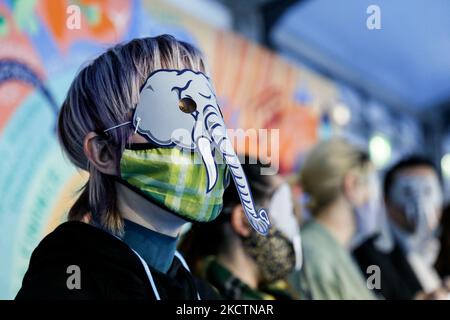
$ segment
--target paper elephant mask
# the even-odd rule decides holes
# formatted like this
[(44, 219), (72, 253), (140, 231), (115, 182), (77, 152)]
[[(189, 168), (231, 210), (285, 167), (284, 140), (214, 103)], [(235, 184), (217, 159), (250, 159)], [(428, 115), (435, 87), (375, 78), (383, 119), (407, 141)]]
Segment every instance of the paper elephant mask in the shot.
[(214, 153), (216, 149), (222, 156), (229, 168), (241, 200), (246, 215), (253, 228), (260, 233), (266, 235), (270, 227), (268, 215), (265, 209), (256, 210), (248, 183), (238, 158), (227, 134), (223, 118), (216, 100), (216, 95), (208, 77), (201, 73), (187, 69), (181, 70), (156, 70), (149, 76), (140, 93), (140, 98), (135, 110), (132, 121), (135, 130), (153, 144), (162, 147), (176, 146), (199, 153), (206, 168), (208, 180), (204, 192), (209, 192), (216, 183), (218, 176)]

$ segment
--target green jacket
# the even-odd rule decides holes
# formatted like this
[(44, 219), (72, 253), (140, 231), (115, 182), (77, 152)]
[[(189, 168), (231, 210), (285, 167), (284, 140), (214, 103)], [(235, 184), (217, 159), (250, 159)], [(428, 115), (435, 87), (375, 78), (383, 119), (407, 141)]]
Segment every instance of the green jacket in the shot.
[(314, 220), (307, 223), (302, 229), (303, 261), (303, 266), (301, 271), (295, 272), (289, 277), (289, 281), (294, 288), (304, 296), (316, 300), (366, 300), (375, 299), (374, 295), (368, 288), (360, 270), (352, 259), (350, 252), (340, 245), (326, 229)]
[(276, 300), (281, 299), (288, 300), (293, 299), (293, 295), (289, 290), (288, 285), (286, 281), (279, 281), (266, 287), (256, 290), (251, 288), (236, 277), (224, 266), (217, 261), (214, 257), (209, 257), (205, 260), (203, 273), (205, 280), (218, 290), (219, 294), (225, 299), (230, 300)]

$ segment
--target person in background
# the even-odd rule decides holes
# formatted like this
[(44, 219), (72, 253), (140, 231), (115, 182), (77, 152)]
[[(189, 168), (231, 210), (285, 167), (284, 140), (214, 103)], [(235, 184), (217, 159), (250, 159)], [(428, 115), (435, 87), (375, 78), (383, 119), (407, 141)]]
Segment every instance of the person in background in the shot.
[(221, 214), (217, 220), (207, 225), (195, 223), (182, 240), (179, 248), (185, 255), (195, 274), (207, 281), (215, 288), (223, 298), (235, 300), (260, 299), (268, 300), (275, 299), (290, 299), (295, 298), (294, 293), (283, 279), (296, 268), (301, 268), (301, 248), (299, 226), (294, 211), (292, 195), (289, 186), (276, 176), (262, 175), (261, 170), (264, 166), (258, 161), (250, 157), (246, 157), (243, 167), (249, 183), (251, 192), (257, 205), (261, 207), (269, 207), (269, 214), (273, 225), (268, 236), (264, 237), (256, 233), (249, 225), (244, 216), (243, 208), (235, 187), (231, 186), (226, 189), (224, 195), (224, 206)]
[(308, 198), (308, 207), (312, 215), (311, 220), (305, 223), (301, 230), (302, 234), (303, 254), (303, 267), (301, 271), (294, 272), (289, 278), (290, 283), (302, 294), (312, 299), (374, 299), (375, 297), (366, 285), (366, 282), (358, 267), (352, 259), (350, 252), (350, 246), (356, 234), (358, 222), (368, 204), (372, 176), (375, 172), (367, 154), (359, 150), (343, 139), (333, 139), (317, 145), (309, 154), (300, 173), (300, 184)]
[[(421, 286), (417, 280), (411, 267), (403, 254), (399, 245), (393, 241), (388, 219), (384, 208), (380, 205), (377, 211), (377, 219), (372, 220), (372, 232), (367, 234), (367, 237), (355, 243), (353, 249), (353, 254), (361, 270), (368, 280), (373, 279), (374, 271), (378, 273), (378, 281), (372, 287), (374, 291), (381, 297), (388, 300), (407, 300), (414, 299), (421, 290)], [(369, 220), (364, 223), (370, 225)], [(372, 269), (375, 265), (376, 269)]]
[(443, 299), (448, 297), (447, 290), (442, 286), (442, 282), (434, 267), (440, 246), (437, 236), (437, 230), (442, 212), (442, 192), (437, 172), (433, 164), (426, 159), (415, 155), (400, 161), (387, 171), (384, 181), (383, 190), (388, 220), (388, 230), (393, 243), (392, 248), (387, 251), (381, 249), (374, 243), (366, 243), (355, 250), (355, 255), (363, 269), (372, 264), (380, 266), (381, 276), (381, 286), (380, 291), (386, 299)]

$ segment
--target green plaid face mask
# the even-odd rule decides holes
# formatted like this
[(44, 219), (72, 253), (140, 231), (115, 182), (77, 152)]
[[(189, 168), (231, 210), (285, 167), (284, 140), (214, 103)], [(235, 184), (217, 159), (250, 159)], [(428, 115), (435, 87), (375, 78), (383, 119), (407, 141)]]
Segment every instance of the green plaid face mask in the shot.
[(174, 148), (156, 148), (140, 150), (125, 149), (120, 162), (121, 178), (128, 185), (155, 204), (168, 209), (172, 212), (190, 221), (206, 222), (214, 220), (221, 213), (223, 193), (229, 182), (227, 165), (220, 161), (216, 161), (218, 175), (218, 179), (211, 191), (207, 192), (207, 172), (200, 155), (196, 152), (188, 151), (173, 147)]

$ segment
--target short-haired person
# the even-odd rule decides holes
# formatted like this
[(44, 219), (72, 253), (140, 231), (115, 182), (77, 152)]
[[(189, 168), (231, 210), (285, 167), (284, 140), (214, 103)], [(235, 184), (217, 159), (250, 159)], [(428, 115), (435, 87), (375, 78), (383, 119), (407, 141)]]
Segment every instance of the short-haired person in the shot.
[(364, 210), (370, 200), (371, 185), (375, 171), (366, 153), (356, 148), (345, 140), (336, 138), (317, 144), (308, 155), (300, 173), (300, 184), (308, 199), (308, 207), (313, 217), (301, 228), (303, 249), (303, 267), (300, 272), (296, 272), (290, 277), (290, 281), (295, 288), (304, 295), (312, 299), (330, 299), (334, 300), (349, 299), (374, 299), (375, 297), (368, 288), (364, 278), (350, 253), (350, 246), (357, 233), (358, 219), (365, 214)]
[(215, 219), (221, 211), (223, 194), (231, 175), (239, 184), (238, 190), (246, 206), (245, 214), (257, 231), (265, 235), (271, 224), (264, 209), (256, 210), (238, 159), (231, 146), (212, 84), (207, 74), (204, 58), (198, 49), (169, 35), (155, 37), (141, 38), (111, 48), (83, 68), (73, 80), (61, 109), (58, 121), (58, 136), (65, 154), (79, 168), (89, 172), (89, 180), (68, 215), (70, 221), (64, 223), (43, 239), (33, 253), (17, 299), (198, 299), (217, 297), (211, 287), (193, 277), (183, 258), (175, 249), (181, 228), (189, 221), (208, 222)]
[(381, 286), (380, 291), (386, 299), (436, 299), (447, 298), (447, 293), (434, 267), (440, 246), (436, 231), (442, 214), (442, 192), (438, 175), (433, 163), (425, 158), (418, 156), (411, 156), (400, 161), (389, 169), (385, 174), (383, 190), (388, 220), (388, 228), (393, 244), (389, 250), (380, 248), (374, 241), (365, 243), (355, 250), (355, 255), (363, 270), (369, 265), (379, 265), (381, 273)]
[(263, 237), (252, 230), (245, 218), (242, 205), (238, 194), (233, 186), (228, 187), (224, 194), (224, 204), (223, 211), (218, 219), (207, 225), (197, 224), (193, 226), (181, 243), (181, 249), (198, 276), (209, 282), (219, 293), (223, 298), (235, 300), (274, 299), (292, 299), (297, 297), (289, 287), (284, 278), (296, 268), (300, 268), (301, 264), (300, 229), (294, 210), (292, 195), (290, 188), (280, 177), (260, 174), (264, 167), (260, 162), (248, 157), (242, 165), (250, 184), (250, 189), (257, 205), (269, 207), (273, 225), (269, 237)]

